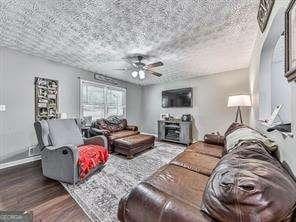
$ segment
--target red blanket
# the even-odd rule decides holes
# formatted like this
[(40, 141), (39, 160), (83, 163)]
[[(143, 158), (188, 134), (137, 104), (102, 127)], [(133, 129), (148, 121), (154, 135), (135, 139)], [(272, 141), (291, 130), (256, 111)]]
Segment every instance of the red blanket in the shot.
[(95, 145), (85, 145), (80, 147), (79, 148), (79, 155), (78, 164), (80, 168), (80, 178), (83, 179), (92, 169), (101, 164), (103, 164), (107, 162), (109, 155), (107, 149), (101, 146)]

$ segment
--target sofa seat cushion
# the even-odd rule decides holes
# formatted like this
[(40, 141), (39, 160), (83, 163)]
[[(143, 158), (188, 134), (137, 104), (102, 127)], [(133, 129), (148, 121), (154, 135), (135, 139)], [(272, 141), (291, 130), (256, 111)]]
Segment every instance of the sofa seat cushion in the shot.
[(157, 171), (151, 176), (147, 178), (144, 182), (149, 184), (152, 186), (157, 188), (158, 190), (171, 196), (174, 198), (193, 206), (200, 207), (202, 199), (204, 189), (207, 183), (209, 177), (195, 172), (179, 166), (169, 164), (161, 168)]
[(218, 158), (221, 158), (224, 148), (221, 146), (209, 144), (207, 144), (203, 142), (196, 142), (189, 146), (186, 150), (191, 150), (197, 153), (204, 154)]
[(111, 133), (109, 137), (108, 138), (113, 141), (113, 140), (122, 138), (135, 135), (139, 134), (139, 132), (137, 131), (124, 130), (120, 131)]
[[(219, 159), (213, 156), (222, 156), (222, 147), (213, 145), (207, 145), (202, 143), (198, 143), (192, 145), (184, 151), (184, 155), (180, 154), (170, 163), (160, 168), (152, 175), (133, 188), (130, 193), (121, 199), (118, 210), (118, 219), (122, 222), (133, 222), (137, 221), (150, 222), (171, 222), (175, 221), (190, 222), (210, 222), (215, 221), (201, 211), (202, 199), (203, 193), (209, 177), (203, 174), (196, 172), (202, 169), (206, 172), (211, 171)], [(207, 162), (202, 160), (203, 158), (211, 162), (211, 166), (207, 167), (203, 164)], [(203, 161), (199, 164), (193, 161)], [(208, 157), (207, 153), (213, 154)], [(202, 148), (198, 148), (199, 144)], [(214, 148), (210, 151), (208, 150)]]
[(173, 160), (169, 163), (182, 167), (183, 167), (189, 170), (191, 170), (195, 172), (200, 173), (207, 176), (210, 176), (213, 170), (216, 166), (220, 159), (219, 159), (215, 157), (204, 154), (198, 153), (191, 150), (186, 150), (186, 151), (180, 154)]

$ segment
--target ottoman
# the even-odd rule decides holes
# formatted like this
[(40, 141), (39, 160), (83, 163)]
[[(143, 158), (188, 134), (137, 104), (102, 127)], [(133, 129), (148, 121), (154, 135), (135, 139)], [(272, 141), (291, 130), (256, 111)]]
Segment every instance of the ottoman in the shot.
[(150, 148), (153, 148), (154, 146), (155, 137), (150, 135), (138, 134), (136, 135), (135, 135), (118, 139), (114, 140), (114, 151), (121, 154), (126, 155), (128, 159), (132, 159), (134, 156), (136, 154)]

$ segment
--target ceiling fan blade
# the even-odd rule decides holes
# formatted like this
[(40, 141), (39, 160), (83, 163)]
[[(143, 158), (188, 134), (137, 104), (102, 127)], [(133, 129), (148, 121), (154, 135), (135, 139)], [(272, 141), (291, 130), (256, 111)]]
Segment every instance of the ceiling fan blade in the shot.
[(152, 68), (162, 66), (164, 65), (163, 62), (159, 61), (160, 62), (153, 63), (145, 66), (145, 68), (149, 69)]
[(161, 77), (162, 75), (162, 74), (155, 72), (151, 70), (148, 70), (150, 74), (154, 75), (158, 77)]
[(114, 70), (118, 70), (122, 71), (133, 70), (135, 68), (123, 68), (121, 69), (112, 69)]
[(138, 67), (133, 61), (128, 58), (124, 58), (125, 60), (135, 68), (139, 68)]

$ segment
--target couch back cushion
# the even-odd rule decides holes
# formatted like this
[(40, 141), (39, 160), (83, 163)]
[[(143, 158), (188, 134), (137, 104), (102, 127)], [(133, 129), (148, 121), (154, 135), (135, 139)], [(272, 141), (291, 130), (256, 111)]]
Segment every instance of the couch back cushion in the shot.
[(278, 147), (276, 143), (267, 137), (262, 134), (258, 131), (247, 126), (240, 124), (235, 123), (231, 125), (231, 126), (227, 131), (225, 135), (225, 139), (226, 141), (225, 145), (227, 152), (231, 152), (233, 150), (237, 147), (240, 147), (240, 144), (242, 144), (246, 142), (255, 141), (259, 143), (263, 144), (266, 149), (271, 152), (275, 152), (276, 151)]
[(125, 129), (127, 125), (127, 120), (125, 119), (120, 119), (120, 121), (119, 122), (117, 118), (116, 121), (111, 119), (99, 119), (98, 121), (97, 119), (95, 126), (100, 129), (103, 130), (107, 130), (111, 132), (116, 132), (121, 131)]
[(296, 205), (296, 183), (292, 178), (276, 159), (271, 156), (262, 145), (258, 143), (250, 142), (250, 143), (242, 145), (230, 153), (223, 157), (221, 161), (215, 169), (210, 178), (206, 187), (203, 198), (203, 205), (202, 210), (216, 219), (222, 222), (234, 222), (265, 221), (272, 222), (287, 221), (291, 218)]
[(49, 120), (47, 121), (49, 130), (49, 137), (51, 142), (53, 146), (57, 146), (58, 147), (66, 145), (71, 145), (78, 146), (83, 144), (83, 140), (82, 135), (74, 119), (57, 119), (53, 120)]

